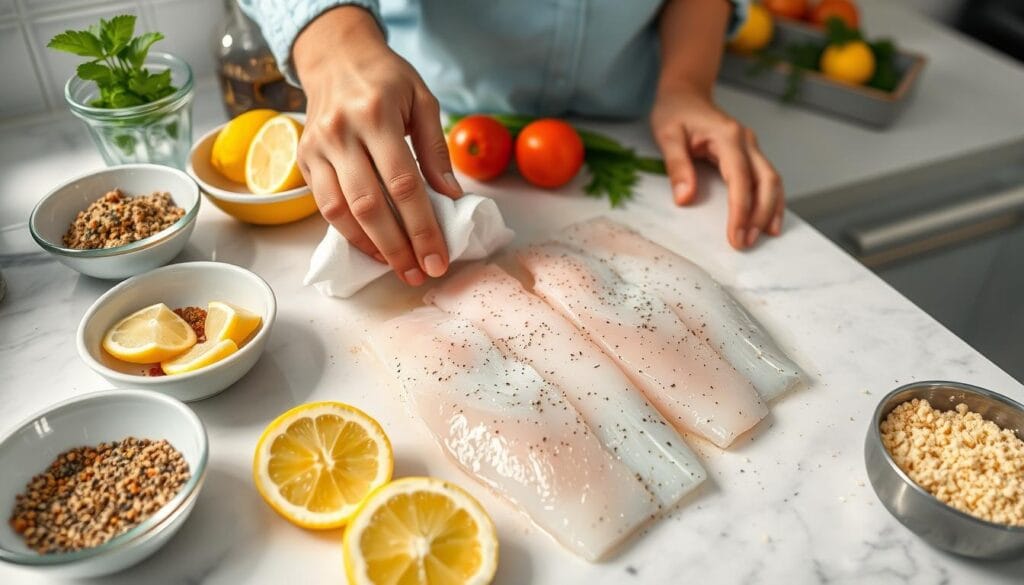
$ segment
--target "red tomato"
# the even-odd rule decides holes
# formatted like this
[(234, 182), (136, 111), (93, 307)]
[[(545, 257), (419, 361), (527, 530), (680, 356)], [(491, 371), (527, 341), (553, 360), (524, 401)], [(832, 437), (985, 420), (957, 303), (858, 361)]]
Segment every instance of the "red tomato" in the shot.
[(824, 26), (830, 18), (838, 18), (844, 22), (847, 27), (855, 29), (859, 28), (859, 13), (856, 5), (849, 0), (822, 0), (814, 9), (811, 15), (811, 21), (820, 26)]
[(483, 115), (472, 115), (461, 119), (452, 127), (447, 139), (452, 163), (456, 169), (473, 178), (482, 181), (490, 180), (502, 174), (510, 162), (512, 151), (512, 137), (508, 130), (500, 123), (491, 117)]
[(570, 124), (556, 119), (541, 119), (530, 123), (522, 129), (516, 141), (516, 161), (519, 172), (527, 181), (536, 186), (550, 189), (559, 187), (567, 183), (579, 172), (584, 160), (584, 145), (579, 135)]
[(798, 20), (803, 19), (808, 11), (808, 0), (763, 0), (761, 4), (776, 16)]

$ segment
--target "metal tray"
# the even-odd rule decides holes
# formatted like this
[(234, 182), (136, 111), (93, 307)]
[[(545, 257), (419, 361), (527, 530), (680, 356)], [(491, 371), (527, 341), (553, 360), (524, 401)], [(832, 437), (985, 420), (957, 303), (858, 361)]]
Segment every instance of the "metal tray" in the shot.
[[(901, 80), (892, 93), (873, 88), (834, 81), (815, 71), (805, 71), (797, 94), (792, 103), (799, 104), (875, 127), (883, 128), (892, 124), (909, 101), (926, 61), (925, 57), (918, 54), (897, 50), (894, 64)], [(781, 63), (757, 71), (760, 60), (755, 56), (739, 54), (726, 50), (718, 78), (729, 83), (754, 89), (781, 98), (786, 92), (788, 78), (792, 65)], [(774, 37), (769, 49), (783, 45), (824, 39), (825, 33), (819, 29), (791, 21), (776, 19)]]

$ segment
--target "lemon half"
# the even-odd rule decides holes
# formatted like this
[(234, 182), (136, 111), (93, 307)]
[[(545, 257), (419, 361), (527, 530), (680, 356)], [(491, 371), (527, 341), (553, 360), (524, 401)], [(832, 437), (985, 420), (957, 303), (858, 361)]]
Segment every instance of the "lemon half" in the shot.
[(213, 144), (211, 152), (211, 164), (214, 168), (228, 179), (241, 183), (246, 183), (246, 162), (248, 150), (254, 138), (266, 121), (278, 115), (275, 110), (267, 109), (255, 109), (244, 113), (229, 121), (217, 135)]
[(256, 194), (268, 194), (281, 192), (304, 185), (304, 180), (299, 169), (297, 159), (298, 142), (303, 130), (302, 124), (286, 115), (278, 115), (265, 122), (259, 130), (249, 146), (245, 163), (245, 181), (249, 190)]
[(353, 585), (482, 585), (492, 582), (498, 563), (498, 542), (493, 522), (476, 499), (456, 485), (434, 478), (414, 477), (397, 480), (377, 490), (369, 497), (349, 523), (343, 538), (344, 560), (348, 582)]
[(393, 469), (393, 457), (391, 445), (384, 431), (374, 419), (354, 407), (338, 402), (318, 402), (298, 406), (282, 414), (265, 429), (257, 444), (253, 464), (253, 476), (257, 489), (268, 504), (286, 519), (304, 528), (321, 529), (336, 528), (345, 524), (372, 491), (390, 480)]

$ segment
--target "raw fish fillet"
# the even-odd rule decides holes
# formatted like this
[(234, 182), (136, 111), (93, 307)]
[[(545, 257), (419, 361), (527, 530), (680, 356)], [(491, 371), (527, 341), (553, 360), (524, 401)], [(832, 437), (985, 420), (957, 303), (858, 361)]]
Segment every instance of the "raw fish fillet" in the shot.
[(652, 406), (609, 358), (572, 324), (539, 298), (525, 290), (519, 281), (497, 266), (478, 264), (465, 268), (428, 294), (425, 300), (452, 314), (471, 321), (488, 335), (503, 353), (529, 364), (549, 382), (559, 387), (607, 449), (632, 470), (664, 508), (669, 508), (703, 481), (706, 475), (696, 456), (691, 452), (677, 432)]
[(714, 349), (690, 331), (660, 299), (621, 279), (606, 265), (559, 243), (529, 247), (518, 254), (519, 260), (534, 277), (534, 291), (570, 320), (615, 360), (665, 418), (679, 428), (695, 432), (723, 448), (767, 415), (767, 407), (749, 382), (732, 368)]
[(749, 380), (765, 400), (771, 400), (800, 383), (802, 376), (800, 368), (781, 350), (763, 327), (724, 288), (699, 266), (685, 258), (655, 243), (629, 228), (604, 217), (600, 217), (570, 226), (556, 239), (606, 263), (625, 280), (659, 297), (672, 308), (683, 322), (701, 338), (706, 340), (738, 371)]
[(559, 389), (544, 380), (531, 366), (505, 358), (486, 335), (468, 321), (449, 316), (435, 307), (421, 308), (387, 322), (372, 342), (375, 351), (405, 388), (413, 408), (439, 444), (466, 472), (519, 507), (538, 525), (569, 549), (589, 560), (597, 560), (657, 513), (657, 504), (631, 470), (606, 451)]

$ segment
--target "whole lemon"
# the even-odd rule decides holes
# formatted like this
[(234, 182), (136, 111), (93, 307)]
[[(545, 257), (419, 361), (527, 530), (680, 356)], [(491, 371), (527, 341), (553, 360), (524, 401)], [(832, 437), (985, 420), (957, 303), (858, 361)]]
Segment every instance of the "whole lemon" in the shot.
[(774, 28), (772, 15), (767, 9), (759, 4), (750, 4), (747, 18), (739, 30), (729, 42), (728, 47), (735, 51), (745, 53), (752, 53), (762, 49), (770, 43), (773, 37)]
[(257, 133), (266, 121), (278, 115), (276, 111), (269, 109), (255, 109), (244, 113), (229, 121), (216, 137), (211, 152), (211, 165), (224, 176), (230, 180), (244, 184), (246, 180), (246, 159), (250, 144)]
[(874, 54), (868, 45), (862, 41), (852, 41), (841, 45), (835, 44), (828, 46), (823, 53), (820, 60), (820, 69), (825, 76), (831, 79), (852, 84), (862, 84), (868, 81), (874, 75), (876, 64)]

